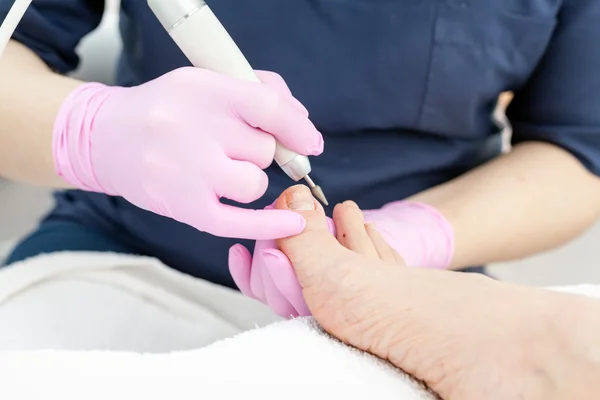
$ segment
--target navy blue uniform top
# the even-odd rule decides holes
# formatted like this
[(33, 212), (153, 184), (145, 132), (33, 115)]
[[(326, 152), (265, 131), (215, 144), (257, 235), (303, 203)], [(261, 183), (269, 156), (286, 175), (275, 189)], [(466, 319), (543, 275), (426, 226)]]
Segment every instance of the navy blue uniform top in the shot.
[[(592, 173), (600, 174), (600, 1), (592, 0), (208, 0), (209, 4), (255, 68), (276, 71), (284, 77), (296, 97), (309, 109), (313, 123), (325, 134), (325, 154), (313, 159), (313, 176), (324, 188), (332, 204), (351, 198), (364, 208), (377, 208), (448, 180), (499, 154), (501, 128), (491, 117), (500, 91), (513, 90), (516, 95), (508, 111), (514, 132), (513, 142), (536, 140), (554, 143), (573, 153)], [(140, 252), (157, 257), (181, 271), (222, 284), (233, 285), (227, 269), (227, 247), (236, 241), (213, 237), (176, 222), (138, 209), (121, 198), (71, 191), (57, 194), (58, 206), (49, 217), (77, 220), (122, 239)], [(68, 73), (78, 65), (75, 48), (81, 38), (98, 26), (104, 6), (101, 0), (35, 0), (14, 37), (35, 51), (43, 60), (60, 73)], [(188, 63), (150, 11), (144, 0), (122, 0), (121, 25), (124, 48), (118, 70), (118, 85), (138, 85)], [(292, 183), (277, 167), (269, 170), (271, 182), (267, 195), (251, 207), (265, 206)], [(5, 13), (12, 0), (0, 0), (0, 19)]]

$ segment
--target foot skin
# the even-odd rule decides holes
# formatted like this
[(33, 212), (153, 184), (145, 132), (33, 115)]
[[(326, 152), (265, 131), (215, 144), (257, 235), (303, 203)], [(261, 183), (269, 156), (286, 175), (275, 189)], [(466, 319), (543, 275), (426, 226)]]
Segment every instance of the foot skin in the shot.
[(365, 226), (361, 210), (351, 201), (336, 206), (333, 217), (337, 228), (337, 239), (328, 232), (324, 211), (305, 186), (295, 186), (285, 191), (276, 202), (276, 208), (299, 212), (306, 220), (306, 228), (300, 235), (279, 240), (278, 245), (291, 261), (298, 277), (307, 305), (324, 329), (349, 344), (388, 360), (400, 368), (425, 382), (444, 399), (498, 399), (513, 398), (540, 399), (540, 381), (548, 381), (543, 369), (537, 363), (540, 348), (544, 349), (544, 328), (536, 317), (547, 310), (545, 291), (521, 288), (494, 281), (485, 277), (453, 272), (407, 268), (402, 260), (370, 225)]
[(303, 234), (277, 241), (279, 248), (288, 256), (294, 267), (306, 301), (313, 315), (328, 332), (356, 347), (382, 355), (380, 350), (372, 348), (385, 337), (391, 322), (390, 308), (383, 305), (373, 289), (379, 287), (379, 282), (385, 279), (391, 269), (406, 267), (402, 259), (385, 241), (373, 227), (365, 225), (362, 212), (354, 202), (349, 201), (336, 205), (333, 216), (338, 237), (333, 237), (328, 230), (323, 209), (305, 186), (299, 185), (286, 190), (275, 203), (275, 208), (295, 211), (303, 215), (307, 223)]

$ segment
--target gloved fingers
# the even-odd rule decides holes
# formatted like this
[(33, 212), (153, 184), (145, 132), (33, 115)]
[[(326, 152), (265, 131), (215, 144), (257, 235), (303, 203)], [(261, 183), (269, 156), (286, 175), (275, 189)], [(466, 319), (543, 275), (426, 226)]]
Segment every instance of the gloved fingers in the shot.
[(219, 222), (213, 228), (210, 233), (217, 236), (242, 239), (261, 240), (269, 240), (282, 238), (297, 235), (302, 232), (306, 224), (305, 219), (297, 213), (285, 210), (259, 210), (245, 209), (220, 203), (218, 203), (214, 211), (214, 220)]
[(226, 156), (235, 160), (251, 162), (261, 169), (265, 169), (272, 164), (276, 147), (275, 138), (270, 134), (249, 126), (243, 122), (239, 122), (244, 125), (231, 131), (229, 136), (224, 135), (221, 139)]
[(336, 236), (336, 232), (337, 232), (335, 224), (333, 219), (329, 217), (326, 217), (327, 227), (328, 231), (334, 236)]
[[(285, 318), (293, 318), (298, 316), (298, 313), (287, 298), (286, 293), (282, 293), (273, 282), (269, 270), (264, 265), (260, 272), (261, 272), (262, 280), (266, 302), (267, 305), (278, 315)], [(257, 257), (265, 258), (262, 254), (256, 254)]]
[(230, 273), (236, 285), (241, 292), (241, 293), (250, 298), (256, 299), (251, 289), (250, 278), (252, 270), (252, 257), (249, 251), (242, 244), (236, 244), (229, 249), (229, 254), (228, 261)]
[(244, 161), (228, 160), (228, 162), (223, 163), (220, 171), (213, 172), (218, 175), (217, 179), (213, 181), (213, 189), (217, 196), (226, 198), (244, 204), (250, 203), (258, 199), (263, 196), (267, 189), (268, 183), (268, 178), (265, 172), (255, 165), (250, 162)]
[(252, 269), (250, 277), (250, 281), (251, 289), (256, 299), (263, 303), (267, 305), (267, 299), (265, 293), (264, 281), (262, 275), (262, 265), (253, 258)]
[(376, 229), (375, 224), (365, 224), (365, 229), (373, 244), (378, 254), (380, 259), (388, 263), (395, 265), (400, 265), (404, 266), (406, 265), (404, 261), (400, 255), (388, 244), (380, 233)]
[(367, 233), (364, 224), (364, 217), (362, 212), (354, 202), (350, 201), (345, 202), (334, 207), (333, 217), (337, 232), (337, 238), (340, 243), (348, 249), (366, 257), (378, 259), (379, 256), (371, 239)]
[(256, 70), (255, 72), (257, 76), (262, 83), (267, 85), (276, 90), (280, 94), (285, 96), (288, 101), (294, 106), (304, 115), (308, 118), (309, 113), (305, 106), (297, 99), (293, 95), (287, 84), (281, 75), (270, 71), (266, 71)]
[(310, 316), (311, 313), (303, 297), (302, 288), (299, 283), (293, 266), (285, 254), (278, 250), (274, 249), (264, 249), (262, 253), (265, 269), (269, 274), (275, 286), (280, 293), (284, 294), (286, 298), (299, 316)]
[(289, 149), (304, 155), (318, 155), (322, 153), (324, 144), (322, 135), (307, 117), (275, 90), (267, 85), (259, 84), (254, 84), (240, 87), (236, 94), (238, 98), (234, 101), (236, 114), (249, 125), (271, 134)]

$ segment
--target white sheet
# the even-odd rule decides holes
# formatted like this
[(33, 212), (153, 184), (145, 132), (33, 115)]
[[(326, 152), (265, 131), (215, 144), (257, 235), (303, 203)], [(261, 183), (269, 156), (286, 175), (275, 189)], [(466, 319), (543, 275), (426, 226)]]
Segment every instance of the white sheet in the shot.
[(193, 278), (168, 268), (155, 259), (103, 253), (57, 253), (33, 258), (0, 271), (0, 350), (62, 349), (79, 350), (118, 350), (142, 352), (162, 352), (202, 347), (235, 334), (280, 320), (263, 305), (242, 296), (236, 291)]

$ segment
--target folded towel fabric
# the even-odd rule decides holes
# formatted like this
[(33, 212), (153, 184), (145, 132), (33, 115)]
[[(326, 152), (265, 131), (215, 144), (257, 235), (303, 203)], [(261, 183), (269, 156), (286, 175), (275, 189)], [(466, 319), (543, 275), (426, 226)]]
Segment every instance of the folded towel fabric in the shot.
[[(373, 399), (428, 400), (436, 397), (412, 378), (381, 360), (342, 344), (324, 333), (312, 319), (301, 319), (268, 324), (274, 317), (259, 305), (232, 291), (176, 273), (152, 259), (115, 255), (65, 253), (39, 257), (0, 271), (0, 327), (0, 394), (0, 399), (23, 400), (53, 399), (68, 400), (88, 399), (92, 400), (225, 399)], [(142, 313), (153, 314), (158, 327), (173, 323), (188, 334), (175, 334), (175, 339), (148, 331), (153, 340), (146, 340), (142, 328), (120, 345), (117, 340), (131, 328), (136, 331), (135, 307)], [(82, 323), (94, 324), (103, 307), (110, 308), (102, 322), (110, 322), (110, 315), (119, 315), (119, 309), (130, 309), (131, 324), (123, 317), (112, 331), (106, 331), (96, 324), (93, 331), (71, 335), (69, 329), (80, 330)], [(60, 345), (52, 345), (50, 341), (29, 345), (23, 340), (12, 349), (6, 332), (13, 330), (12, 345), (19, 340), (14, 336), (25, 335), (29, 341), (45, 336), (43, 329), (66, 333), (63, 341), (56, 337)], [(45, 311), (51, 313), (33, 334), (15, 326), (30, 313), (39, 314)], [(600, 286), (586, 285), (555, 289), (600, 297)], [(72, 344), (78, 336), (111, 336), (105, 347), (96, 343)], [(154, 354), (117, 351), (21, 350), (25, 348), (137, 350), (146, 348)], [(71, 309), (72, 300), (57, 303), (52, 296), (68, 296), (65, 290), (80, 299), (83, 308)], [(87, 304), (80, 296), (93, 295), (95, 290), (98, 304)], [(199, 347), (215, 340), (213, 344), (198, 349), (158, 353), (164, 351)], [(43, 296), (52, 307), (44, 308), (38, 296)], [(121, 299), (121, 304), (106, 302), (110, 296)], [(253, 327), (255, 323), (268, 326), (237, 334)], [(202, 338), (193, 343), (195, 334)], [(113, 290), (101, 293), (100, 288)], [(51, 322), (61, 324), (58, 329)], [(126, 299), (136, 306), (127, 305)], [(76, 319), (78, 309), (81, 320)], [(159, 317), (158, 309), (165, 315)]]

